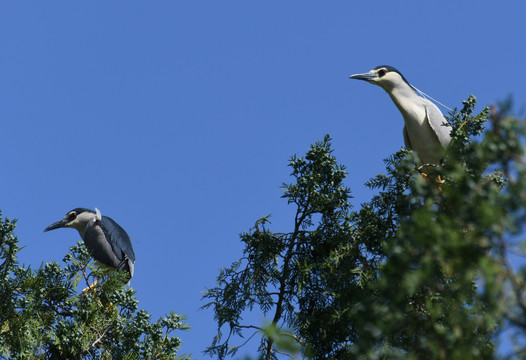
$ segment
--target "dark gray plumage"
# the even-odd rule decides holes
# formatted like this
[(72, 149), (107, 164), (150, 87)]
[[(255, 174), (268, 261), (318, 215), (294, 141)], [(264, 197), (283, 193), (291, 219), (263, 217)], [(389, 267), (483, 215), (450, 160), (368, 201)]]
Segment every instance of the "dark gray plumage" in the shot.
[(134, 270), (135, 256), (131, 242), (129, 237), (125, 230), (112, 219), (106, 216), (102, 216), (98, 210), (94, 211), (86, 208), (77, 208), (70, 211), (60, 220), (47, 227), (44, 232), (59, 228), (68, 227), (77, 229), (86, 246), (95, 260), (105, 265), (113, 268), (119, 271), (126, 270), (130, 275), (130, 280), (133, 276)]

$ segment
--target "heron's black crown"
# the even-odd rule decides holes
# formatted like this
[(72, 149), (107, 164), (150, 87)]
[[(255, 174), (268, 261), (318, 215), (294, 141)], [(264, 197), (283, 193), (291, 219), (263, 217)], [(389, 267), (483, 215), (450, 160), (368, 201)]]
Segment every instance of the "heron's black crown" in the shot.
[(377, 70), (383, 68), (387, 70), (387, 72), (394, 72), (398, 73), (407, 84), (410, 84), (400, 71), (393, 67), (388, 65), (380, 65), (376, 67), (372, 70)]
[(78, 214), (86, 212), (90, 213), (94, 213), (96, 212), (92, 210), (87, 208), (76, 208), (72, 210), (68, 213), (73, 212), (75, 212), (78, 216)]

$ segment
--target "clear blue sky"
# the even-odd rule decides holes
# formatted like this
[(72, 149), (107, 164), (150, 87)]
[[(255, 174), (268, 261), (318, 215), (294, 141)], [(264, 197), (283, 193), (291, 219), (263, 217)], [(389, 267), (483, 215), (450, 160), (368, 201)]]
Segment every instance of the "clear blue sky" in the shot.
[(61, 261), (69, 246), (80, 238), (72, 229), (43, 233), (43, 229), (75, 207), (98, 207), (103, 214), (115, 218), (135, 240), (136, 268), (132, 282), (141, 305), (156, 318), (172, 310), (188, 315), (192, 331), (179, 334), (183, 341), (182, 353), (192, 353), (194, 358), (203, 358), (202, 352), (216, 332), (212, 311), (199, 311), (203, 289), (214, 286), (218, 270), (240, 257), (242, 248), (237, 234), (249, 229), (259, 217), (271, 214), (275, 232), (292, 230), (291, 210), (281, 198), (281, 183), (289, 180), (288, 156), (302, 153), (328, 132), (332, 137), (337, 159), (348, 167), (347, 185), (352, 189), (355, 208), (372, 196), (362, 183), (384, 169), (382, 159), (402, 147), (402, 117), (381, 88), (347, 78), (350, 74), (367, 71), (380, 63), (397, 67), (411, 83), (450, 107), (461, 107), (461, 101), (473, 93), (479, 99), (479, 108), (513, 94), (517, 110), (526, 108), (526, 57), (524, 17), (526, 3), (518, 1), (324, 1), (110, 1), (45, 1), (37, 2), (5, 1), (0, 2), (0, 148), (2, 156), (0, 207), (4, 216), (19, 219), (16, 233), (24, 247), (20, 260), (37, 268), (42, 262)]

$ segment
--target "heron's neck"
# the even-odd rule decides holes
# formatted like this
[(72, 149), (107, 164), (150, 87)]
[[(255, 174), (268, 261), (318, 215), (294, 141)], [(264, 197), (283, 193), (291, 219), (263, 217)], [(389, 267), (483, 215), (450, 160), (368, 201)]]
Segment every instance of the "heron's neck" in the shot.
[(83, 222), (85, 221), (81, 222), (78, 222), (72, 225), (72, 227), (76, 229), (79, 233), (82, 239), (84, 239), (85, 234), (88, 226), (88, 222), (87, 221)]
[(414, 100), (419, 97), (415, 90), (411, 86), (404, 82), (402, 84), (398, 84), (390, 89), (385, 89), (397, 107), (403, 114), (413, 110), (410, 108), (419, 102)]

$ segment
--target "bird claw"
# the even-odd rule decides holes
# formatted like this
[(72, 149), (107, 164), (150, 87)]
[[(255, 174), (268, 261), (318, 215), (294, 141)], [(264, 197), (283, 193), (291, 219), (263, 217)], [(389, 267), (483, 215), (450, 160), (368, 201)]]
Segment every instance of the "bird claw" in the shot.
[(93, 290), (99, 282), (99, 279), (96, 279), (93, 283), (89, 285), (85, 288), (82, 291), (83, 295), (84, 294)]
[(445, 183), (445, 179), (442, 179), (440, 175), (437, 175), (436, 179), (434, 179), (429, 175), (423, 172), (420, 172), (421, 176), (424, 178), (429, 181), (433, 180), (437, 182), (436, 183), (440, 184), (444, 184)]
[(441, 178), (440, 174), (437, 175), (435, 180), (432, 176), (431, 176), (424, 172), (423, 171), (422, 169), (431, 167), (433, 168), (437, 168), (437, 165), (435, 164), (422, 164), (424, 165), (420, 165), (417, 169), (418, 170), (422, 177), (426, 178), (428, 180), (434, 180), (438, 183), (440, 184), (444, 184), (445, 182), (445, 180)]

